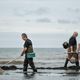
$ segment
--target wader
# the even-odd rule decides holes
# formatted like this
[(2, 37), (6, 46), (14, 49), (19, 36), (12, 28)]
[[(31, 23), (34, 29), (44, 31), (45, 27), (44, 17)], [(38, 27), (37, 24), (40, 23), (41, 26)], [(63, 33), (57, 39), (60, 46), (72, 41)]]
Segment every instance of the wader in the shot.
[(24, 65), (23, 70), (25, 72), (27, 72), (28, 64), (29, 64), (33, 71), (33, 72), (37, 72), (37, 68), (36, 70), (33, 60), (33, 58), (27, 58), (27, 53), (32, 52), (33, 52), (33, 50), (30, 45), (29, 47), (26, 53), (25, 52), (25, 57), (23, 67)]
[[(73, 48), (74, 53), (68, 53), (68, 57), (66, 59), (64, 67), (67, 67), (67, 65), (71, 58), (74, 57), (76, 61), (75, 62), (76, 66), (79, 67), (79, 64), (78, 53), (76, 53), (76, 49), (77, 49), (75, 45)], [(68, 52), (71, 52), (71, 50), (72, 49), (68, 48)]]

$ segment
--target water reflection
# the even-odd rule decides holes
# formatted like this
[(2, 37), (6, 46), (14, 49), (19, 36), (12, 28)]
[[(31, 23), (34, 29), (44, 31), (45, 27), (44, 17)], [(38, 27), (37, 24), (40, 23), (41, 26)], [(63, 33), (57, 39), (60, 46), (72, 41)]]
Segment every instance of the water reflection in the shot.
[(30, 79), (34, 80), (35, 74), (33, 71), (32, 73), (30, 73), (24, 74), (23, 79), (22, 80)]

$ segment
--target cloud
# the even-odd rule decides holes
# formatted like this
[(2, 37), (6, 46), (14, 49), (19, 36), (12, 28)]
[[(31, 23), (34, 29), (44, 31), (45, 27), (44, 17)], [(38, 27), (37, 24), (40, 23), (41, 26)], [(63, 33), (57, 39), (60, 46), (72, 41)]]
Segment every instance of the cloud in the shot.
[(65, 24), (76, 24), (80, 23), (80, 21), (78, 20), (68, 20), (64, 19), (60, 19), (59, 18), (58, 23)]
[(34, 15), (39, 16), (40, 15), (44, 15), (49, 13), (49, 11), (47, 7), (40, 7), (35, 9), (28, 8), (30, 9), (26, 8), (18, 8), (16, 9), (15, 7), (14, 12), (14, 14), (17, 16), (23, 16)]
[(45, 23), (50, 23), (52, 21), (50, 19), (46, 18), (41, 18), (43, 19), (39, 19), (35, 20), (38, 22)]
[(49, 13), (49, 11), (47, 7), (41, 7), (39, 8), (34, 12), (39, 15), (43, 15), (44, 13), (44, 15), (48, 13)]
[(80, 13), (80, 8), (68, 8), (69, 13), (70, 12), (73, 12)]

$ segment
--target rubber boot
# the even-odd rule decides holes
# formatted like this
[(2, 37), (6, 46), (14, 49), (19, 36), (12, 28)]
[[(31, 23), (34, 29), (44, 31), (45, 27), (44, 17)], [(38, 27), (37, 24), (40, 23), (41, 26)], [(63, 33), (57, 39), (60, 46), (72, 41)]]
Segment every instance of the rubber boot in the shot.
[(79, 61), (77, 61), (76, 63), (77, 69), (79, 66)]
[(69, 60), (67, 59), (66, 59), (64, 67), (67, 68), (67, 65)]

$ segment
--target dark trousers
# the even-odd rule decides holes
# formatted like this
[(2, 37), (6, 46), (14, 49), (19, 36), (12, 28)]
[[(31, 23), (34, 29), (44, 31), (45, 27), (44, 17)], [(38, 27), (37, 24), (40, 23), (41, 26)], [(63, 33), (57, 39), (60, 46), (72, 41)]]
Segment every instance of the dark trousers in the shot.
[[(78, 54), (75, 54), (78, 56), (76, 57), (77, 61), (75, 63), (77, 67), (79, 67), (79, 63)], [(67, 67), (68, 62), (70, 61), (67, 57), (65, 63), (64, 67)]]
[(33, 58), (25, 58), (24, 61), (23, 67), (24, 65), (23, 70), (23, 71), (27, 71), (28, 65), (29, 64), (35, 73), (37, 70), (35, 67), (33, 60)]

